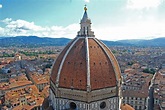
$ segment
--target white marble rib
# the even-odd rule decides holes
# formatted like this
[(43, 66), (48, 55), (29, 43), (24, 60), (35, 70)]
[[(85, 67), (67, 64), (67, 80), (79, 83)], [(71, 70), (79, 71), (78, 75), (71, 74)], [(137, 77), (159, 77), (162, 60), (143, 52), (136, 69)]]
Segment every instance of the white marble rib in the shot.
[(87, 70), (87, 90), (88, 92), (91, 91), (90, 78), (90, 64), (89, 59), (90, 61), (89, 56), (89, 50), (88, 41), (88, 37), (85, 37), (86, 51), (86, 56)]
[(60, 86), (59, 85), (59, 80), (61, 71), (65, 60), (68, 54), (72, 48), (79, 39), (77, 36), (75, 41), (74, 41), (66, 52), (63, 58), (59, 68), (56, 80), (56, 87)]

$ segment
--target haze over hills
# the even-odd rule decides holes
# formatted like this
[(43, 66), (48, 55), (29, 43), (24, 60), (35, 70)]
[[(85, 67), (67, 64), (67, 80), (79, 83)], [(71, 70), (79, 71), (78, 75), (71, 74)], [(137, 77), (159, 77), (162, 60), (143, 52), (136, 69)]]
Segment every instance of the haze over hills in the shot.
[(22, 47), (29, 47), (38, 46), (36, 47), (41, 46), (63, 46), (67, 44), (71, 39), (65, 38), (46, 38), (48, 37), (43, 38), (35, 36), (17, 36), (15, 37), (5, 37), (7, 38), (3, 37), (3, 39), (1, 36), (0, 42), (0, 46), (3, 47), (13, 46)]
[(120, 40), (117, 42), (123, 43), (132, 44), (138, 46), (156, 46), (165, 47), (165, 37), (160, 37), (162, 38), (158, 38), (147, 40), (140, 39), (132, 40)]
[[(72, 39), (64, 38), (52, 38), (46, 37), (42, 38), (44, 37), (30, 36), (18, 36), (14, 37), (0, 37), (0, 47), (8, 47), (12, 46), (23, 47), (31, 47), (38, 46), (36, 47), (43, 46), (64, 46)], [(113, 41), (101, 40), (108, 46), (152, 46), (165, 47), (165, 37), (161, 37), (163, 38), (159, 38), (148, 40), (125, 40)]]

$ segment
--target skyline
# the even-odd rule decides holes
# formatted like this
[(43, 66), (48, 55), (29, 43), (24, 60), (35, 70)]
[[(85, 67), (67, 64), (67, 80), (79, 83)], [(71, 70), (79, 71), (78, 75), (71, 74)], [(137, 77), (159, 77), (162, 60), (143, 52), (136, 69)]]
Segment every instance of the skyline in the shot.
[(148, 39), (160, 37), (165, 37), (165, 30), (164, 32), (165, 26), (165, 7), (162, 6), (165, 5), (165, 0), (104, 0), (101, 2), (98, 0), (49, 0), (47, 3), (47, 0), (41, 0), (40, 2), (33, 0), (29, 0), (25, 2), (21, 0), (12, 1), (8, 0), (0, 0), (0, 36), (14, 36), (27, 35), (25, 36), (33, 35), (41, 37), (52, 37), (57, 38), (61, 37), (72, 38), (76, 37), (77, 33), (80, 28), (79, 24), (84, 12), (83, 8), (86, 3), (88, 9), (87, 11), (88, 15), (91, 20), (92, 24), (92, 30), (94, 31), (95, 35), (98, 39), (107, 40), (112, 40), (135, 39)]

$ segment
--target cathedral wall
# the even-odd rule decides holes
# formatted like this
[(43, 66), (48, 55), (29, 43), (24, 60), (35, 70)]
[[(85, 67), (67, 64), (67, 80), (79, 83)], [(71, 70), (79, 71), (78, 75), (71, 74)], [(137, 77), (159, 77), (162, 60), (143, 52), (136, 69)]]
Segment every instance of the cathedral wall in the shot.
[[(73, 110), (119, 110), (119, 97), (113, 97), (106, 99), (96, 101), (89, 103), (88, 103), (81, 101), (66, 99), (60, 98), (56, 98), (51, 90), (50, 91), (50, 97), (49, 97), (51, 100), (51, 102), (50, 102), (54, 109), (56, 110), (60, 110), (72, 108)], [(74, 107), (75, 109), (73, 109)]]

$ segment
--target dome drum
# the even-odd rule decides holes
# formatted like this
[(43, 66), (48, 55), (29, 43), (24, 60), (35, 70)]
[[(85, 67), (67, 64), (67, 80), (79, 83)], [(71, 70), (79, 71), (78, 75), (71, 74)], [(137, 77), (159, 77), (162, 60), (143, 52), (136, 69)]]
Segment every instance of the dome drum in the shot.
[[(107, 110), (109, 109), (120, 110), (116, 108), (119, 108), (119, 102), (120, 98), (117, 96), (115, 97), (111, 97), (100, 100), (98, 100), (90, 102), (86, 102), (78, 100), (71, 99), (65, 98), (55, 97), (55, 100), (50, 101), (55, 103), (52, 103), (53, 108), (55, 108), (55, 110), (66, 110), (75, 108), (75, 110), (101, 110), (99, 109), (103, 110)], [(57, 103), (58, 105), (58, 106), (56, 105)]]
[(58, 98), (64, 98), (72, 100), (82, 100), (80, 101), (88, 103), (100, 100), (107, 98), (114, 97), (118, 97), (118, 88), (116, 87), (109, 88), (105, 88), (97, 90), (95, 90), (91, 92), (82, 91), (69, 89), (63, 88), (56, 88), (55, 86), (55, 88), (51, 86), (51, 90), (55, 95)]

